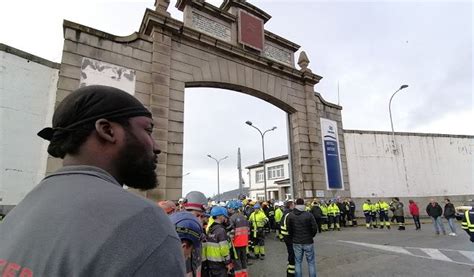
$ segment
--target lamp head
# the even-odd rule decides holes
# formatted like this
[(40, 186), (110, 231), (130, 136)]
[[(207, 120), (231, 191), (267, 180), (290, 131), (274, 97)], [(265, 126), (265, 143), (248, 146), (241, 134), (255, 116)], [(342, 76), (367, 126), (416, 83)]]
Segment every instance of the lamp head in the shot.
[(212, 158), (212, 156), (210, 154), (206, 155), (210, 158)]
[(249, 121), (244, 122), (248, 125), (252, 126), (253, 123), (250, 121)]
[(278, 128), (275, 126), (271, 129), (272, 131), (276, 129)]
[(400, 90), (404, 89), (408, 87), (408, 85), (402, 85), (400, 88)]

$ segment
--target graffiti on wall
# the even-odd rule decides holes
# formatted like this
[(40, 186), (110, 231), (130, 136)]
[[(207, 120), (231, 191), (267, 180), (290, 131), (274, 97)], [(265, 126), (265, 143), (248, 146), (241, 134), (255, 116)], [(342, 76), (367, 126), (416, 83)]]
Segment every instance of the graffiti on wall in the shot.
[(135, 91), (136, 71), (112, 64), (84, 57), (82, 61), (81, 71), (80, 86), (81, 87), (92, 85), (105, 85), (115, 87), (123, 90), (134, 96)]

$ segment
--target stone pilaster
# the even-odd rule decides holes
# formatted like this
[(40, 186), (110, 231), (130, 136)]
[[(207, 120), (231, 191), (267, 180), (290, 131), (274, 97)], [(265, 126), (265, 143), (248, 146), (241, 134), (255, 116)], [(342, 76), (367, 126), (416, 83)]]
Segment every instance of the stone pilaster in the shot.
[(173, 124), (169, 117), (174, 115), (170, 111), (170, 94), (171, 76), (170, 72), (171, 56), (171, 34), (166, 32), (159, 28), (155, 28), (151, 35), (153, 43), (151, 75), (152, 83), (152, 89), (150, 97), (150, 105), (154, 118), (154, 128), (153, 137), (155, 141), (162, 153), (159, 155), (157, 173), (160, 185), (157, 189), (147, 192), (147, 197), (155, 200), (160, 199), (168, 199), (177, 200), (181, 195), (181, 188), (179, 187), (179, 195), (175, 195), (177, 187), (168, 181), (169, 174), (176, 174), (176, 169), (169, 165), (168, 160), (170, 152), (176, 152), (170, 146), (170, 128)]

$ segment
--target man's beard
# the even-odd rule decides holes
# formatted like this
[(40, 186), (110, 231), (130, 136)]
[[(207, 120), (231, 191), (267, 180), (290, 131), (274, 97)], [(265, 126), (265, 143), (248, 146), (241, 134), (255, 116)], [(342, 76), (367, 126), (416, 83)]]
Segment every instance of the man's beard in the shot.
[(128, 130), (126, 130), (126, 141), (125, 145), (120, 152), (116, 164), (120, 181), (121, 183), (126, 185), (129, 187), (141, 190), (147, 190), (156, 188), (158, 185), (157, 175), (155, 171), (157, 157), (153, 154), (152, 156), (146, 152), (145, 148), (138, 140), (135, 135)]

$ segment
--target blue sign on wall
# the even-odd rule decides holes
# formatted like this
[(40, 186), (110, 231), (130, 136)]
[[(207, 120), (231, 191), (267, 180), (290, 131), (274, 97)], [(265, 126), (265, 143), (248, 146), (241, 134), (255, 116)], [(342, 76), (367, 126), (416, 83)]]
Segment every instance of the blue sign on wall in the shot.
[(337, 130), (337, 122), (327, 119), (321, 117), (321, 127), (323, 143), (323, 148), (325, 163), (326, 175), (327, 189), (344, 189), (342, 174), (342, 170), (339, 149), (339, 144)]

